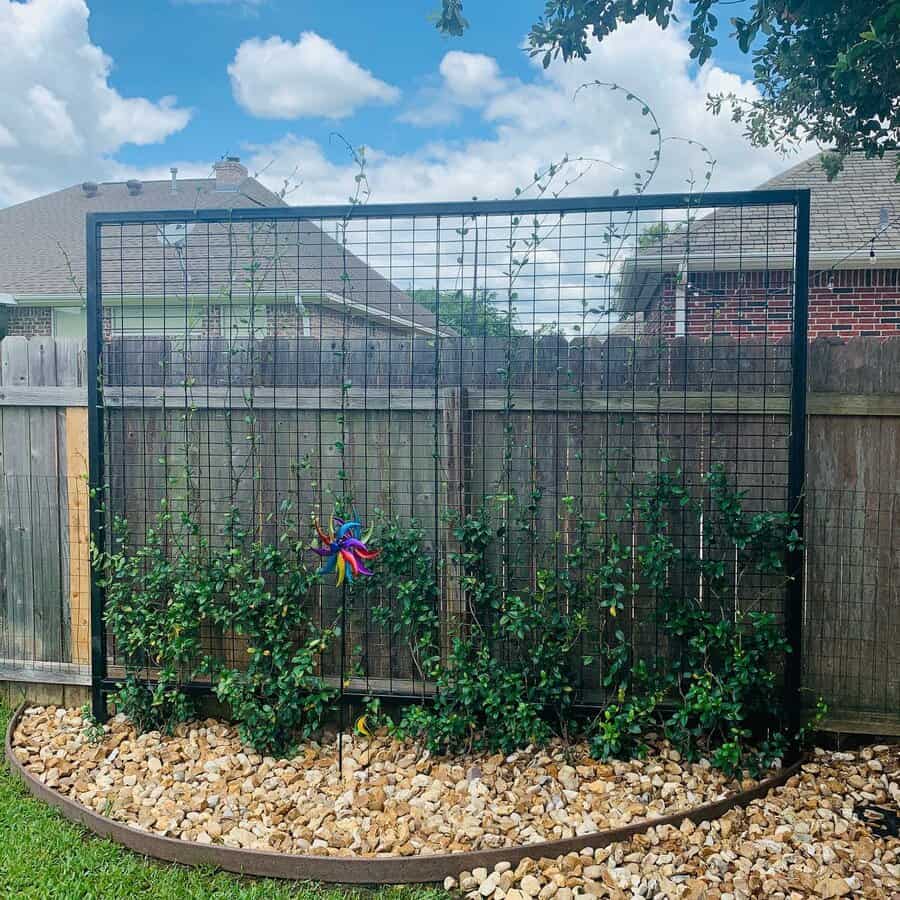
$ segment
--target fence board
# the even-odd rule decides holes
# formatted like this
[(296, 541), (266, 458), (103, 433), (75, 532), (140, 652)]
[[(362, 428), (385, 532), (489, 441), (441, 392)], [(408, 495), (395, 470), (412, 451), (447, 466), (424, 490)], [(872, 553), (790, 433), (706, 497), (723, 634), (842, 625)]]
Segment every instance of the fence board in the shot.
[[(72, 452), (78, 454), (78, 431), (69, 421), (85, 420), (84, 342), (45, 338), (7, 338), (0, 347), (0, 421), (2, 449), (2, 496), (0, 503), (0, 542), (4, 558), (0, 607), (5, 612), (4, 657), (7, 665), (16, 658), (49, 670), (55, 666), (62, 672), (71, 659), (76, 665), (88, 662), (73, 652), (75, 621), (82, 620), (82, 640), (86, 640), (87, 621), (81, 613), (73, 617), (71, 606), (76, 580), (86, 589), (86, 531), (83, 526), (77, 539), (78, 557), (72, 556), (69, 529), (81, 503), (86, 503), (86, 484), (70, 479), (69, 438), (73, 438)], [(83, 460), (75, 479), (87, 470)]]
[[(124, 505), (137, 535), (152, 521), (171, 475), (183, 464), (185, 443), (192, 459), (210, 459), (210, 471), (191, 488), (210, 536), (233, 503), (270, 537), (276, 525), (266, 521), (275, 496), (291, 496), (296, 526), (304, 527), (310, 511), (329, 514), (342, 460), (336, 445), (343, 434), (348, 482), (367, 484), (356, 501), (367, 518), (376, 507), (401, 517), (416, 516), (445, 559), (453, 549), (434, 509), (450, 505), (468, 510), (481, 494), (505, 490), (503, 455), (510, 455), (509, 483), (521, 496), (541, 492), (533, 526), (546, 549), (559, 528), (563, 553), (571, 523), (560, 498), (582, 494), (585, 515), (623, 508), (632, 474), (648, 476), (657, 465), (657, 441), (691, 486), (716, 458), (744, 473), (752, 506), (766, 508), (783, 501), (783, 472), (774, 450), (785, 445), (788, 361), (786, 346), (682, 339), (660, 344), (623, 337), (566, 342), (551, 338), (517, 341), (506, 356), (504, 338), (454, 346), (392, 338), (345, 342), (300, 337), (229, 348), (223, 338), (173, 349), (161, 340), (129, 340), (108, 347), (107, 429), (120, 444), (125, 467), (147, 481), (152, 497), (123, 483), (114, 466), (108, 471), (114, 499)], [(807, 591), (804, 618), (804, 679), (810, 694), (823, 694), (843, 723), (868, 715), (886, 719), (900, 707), (900, 499), (895, 474), (900, 463), (900, 341), (856, 339), (844, 345), (817, 341), (810, 346)], [(87, 493), (79, 478), (85, 467), (84, 350), (78, 342), (7, 337), (0, 348), (0, 445), (4, 491), (0, 491), (0, 653), (5, 659), (30, 658), (70, 678), (66, 665), (87, 664)], [(402, 670), (400, 649), (371, 627), (369, 609), (353, 609), (346, 650), (364, 634), (367, 665), (374, 678)], [(651, 647), (657, 639), (646, 615), (653, 598), (639, 596), (621, 620), (640, 647)], [(332, 590), (322, 596), (322, 620), (336, 614), (340, 599)], [(445, 571), (443, 597), (447, 616), (460, 612)], [(441, 495), (434, 497), (434, 441), (438, 441)], [(539, 560), (530, 551), (521, 559), (521, 572), (532, 575)], [(630, 544), (630, 523), (608, 522)], [(747, 587), (747, 603), (762, 596), (763, 584)], [(169, 495), (187, 503), (183, 489), (169, 483)], [(699, 539), (678, 526), (687, 548)], [(354, 383), (342, 393), (342, 377)]]
[[(2, 443), (4, 476), (7, 498), (7, 517), (4, 526), (6, 550), (5, 554), (8, 570), (6, 604), (8, 628), (14, 645), (22, 645), (26, 656), (39, 659), (44, 658), (43, 649), (36, 638), (34, 624), (35, 605), (32, 555), (30, 549), (35, 539), (31, 511), (31, 489), (30, 410), (4, 410)], [(0, 353), (2, 376), (5, 384), (16, 385), (28, 384), (28, 342), (21, 338), (17, 340), (4, 341)]]
[[(900, 396), (900, 341), (856, 338), (843, 345), (817, 340), (810, 346), (810, 387), (812, 395), (807, 457), (809, 551), (807, 555), (807, 595), (805, 615), (805, 682), (811, 692), (825, 697), (836, 719), (846, 724), (874, 714), (897, 717), (900, 704), (900, 599), (897, 588), (900, 565), (900, 532), (896, 528), (899, 494), (897, 476), (900, 423), (892, 411)], [(856, 396), (849, 404), (842, 396), (848, 390)]]
[(87, 445), (87, 419), (86, 410), (72, 407), (66, 410), (66, 454), (67, 488), (64, 499), (68, 512), (69, 607), (71, 659), (73, 663), (87, 665), (90, 661), (90, 566), (88, 550), (89, 544), (89, 497), (87, 479), (88, 466)]

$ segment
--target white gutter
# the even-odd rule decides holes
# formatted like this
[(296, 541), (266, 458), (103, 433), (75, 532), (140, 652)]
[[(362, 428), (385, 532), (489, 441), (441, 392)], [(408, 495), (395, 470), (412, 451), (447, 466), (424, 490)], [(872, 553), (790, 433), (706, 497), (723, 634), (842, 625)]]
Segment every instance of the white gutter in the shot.
[(323, 303), (336, 307), (345, 308), (378, 321), (385, 322), (430, 336), (450, 337), (452, 333), (445, 331), (441, 331), (395, 314), (385, 312), (371, 306), (347, 299), (331, 292), (327, 292), (323, 295), (301, 301), (306, 304)]
[[(794, 265), (794, 256), (783, 253), (778, 254), (759, 252), (718, 252), (714, 255), (706, 253), (693, 253), (688, 257), (691, 271), (737, 271), (792, 269)], [(871, 268), (867, 245), (849, 256), (846, 250), (817, 252), (810, 255), (810, 270), (835, 269)], [(684, 252), (676, 254), (654, 255), (643, 258), (639, 256), (628, 263), (630, 271), (651, 271), (655, 272), (676, 271), (686, 260)], [(893, 249), (883, 249), (876, 247), (877, 253), (876, 269), (900, 268), (900, 251)]]

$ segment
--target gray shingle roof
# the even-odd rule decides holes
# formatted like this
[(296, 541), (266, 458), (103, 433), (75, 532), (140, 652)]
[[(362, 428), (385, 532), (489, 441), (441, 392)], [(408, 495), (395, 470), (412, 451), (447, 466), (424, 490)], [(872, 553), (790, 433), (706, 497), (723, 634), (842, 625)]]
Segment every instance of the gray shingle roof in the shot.
[(133, 197), (123, 182), (101, 183), (95, 196), (87, 197), (79, 184), (0, 210), (0, 291), (15, 295), (52, 296), (73, 294), (74, 290), (65, 254), (69, 257), (73, 271), (83, 286), (85, 267), (85, 215), (90, 212), (144, 211), (158, 209), (229, 208), (235, 206), (284, 206), (283, 201), (252, 178), (247, 178), (239, 192), (216, 191), (214, 179), (182, 179), (177, 182), (177, 193), (172, 193), (170, 181), (143, 181), (141, 192)]
[[(897, 162), (894, 154), (886, 154), (884, 159), (866, 159), (863, 153), (854, 153), (847, 159), (843, 170), (833, 181), (829, 181), (818, 155), (796, 165), (760, 186), (756, 190), (810, 188), (811, 194), (810, 255), (831, 256), (845, 254), (875, 239), (875, 249), (889, 251), (898, 247), (898, 224), (879, 235), (880, 208), (886, 207), (891, 220), (900, 218), (900, 183), (896, 182)], [(690, 256), (714, 255), (719, 263), (731, 258), (737, 263), (754, 254), (792, 256), (794, 247), (793, 211), (787, 207), (732, 207), (712, 210), (692, 224), (690, 231)], [(688, 245), (684, 236), (666, 242), (664, 253), (673, 252)]]
[[(819, 155), (798, 164), (761, 185), (758, 189), (811, 188), (810, 255), (825, 253), (846, 253), (868, 242), (879, 230), (880, 209), (886, 206), (890, 220), (900, 219), (900, 184), (897, 180), (897, 154), (889, 152), (881, 159), (866, 159), (862, 152), (850, 154), (845, 162), (843, 171), (829, 183)], [(893, 228), (876, 237), (875, 249), (896, 250), (900, 245), (900, 221)]]
[[(897, 181), (897, 154), (887, 153), (883, 159), (866, 159), (863, 153), (852, 153), (845, 162), (843, 171), (830, 182), (817, 154), (758, 186), (758, 190), (809, 188), (811, 192), (810, 251), (812, 268), (851, 267), (867, 264), (870, 246), (891, 268), (900, 264), (900, 185)], [(761, 206), (708, 209), (685, 230), (639, 251), (626, 265), (618, 306), (621, 310), (643, 308), (657, 295), (663, 275), (683, 265), (691, 272), (791, 268), (795, 245), (794, 211), (792, 207)], [(881, 228), (881, 208), (886, 209), (890, 227)]]
[[(157, 225), (129, 225), (104, 228), (102, 236), (103, 286), (105, 298), (120, 294), (144, 296), (216, 296), (228, 289), (234, 297), (251, 293), (249, 265), (258, 260), (251, 291), (257, 295), (304, 293), (351, 299), (359, 305), (430, 328), (435, 327), (434, 315), (348, 250), (312, 222), (295, 220), (253, 226), (194, 223), (180, 246), (162, 239)], [(88, 212), (122, 212), (183, 209), (189, 214), (193, 210), (286, 206), (283, 200), (252, 178), (245, 178), (237, 192), (215, 190), (215, 179), (179, 179), (173, 194), (170, 181), (143, 181), (140, 193), (132, 196), (125, 183), (101, 183), (95, 196), (89, 198), (79, 184), (0, 211), (0, 293), (9, 293), (20, 300), (77, 295), (85, 284), (85, 217)]]

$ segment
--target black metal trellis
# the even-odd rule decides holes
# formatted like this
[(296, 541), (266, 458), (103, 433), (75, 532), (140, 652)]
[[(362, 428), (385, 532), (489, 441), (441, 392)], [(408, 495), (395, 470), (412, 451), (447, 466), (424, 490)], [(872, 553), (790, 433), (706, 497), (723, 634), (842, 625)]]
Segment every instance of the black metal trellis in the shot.
[[(282, 517), (327, 516), (335, 497), (352, 493), (365, 519), (379, 510), (421, 522), (441, 587), (442, 621), (454, 613), (453, 537), (443, 513), (473, 511), (486, 501), (507, 527), (497, 573), (510, 590), (534, 578), (539, 564), (560, 565), (576, 513), (620, 526), (638, 482), (663, 466), (679, 472), (683, 485), (700, 490), (700, 475), (721, 462), (755, 508), (802, 509), (804, 472), (809, 191), (784, 191), (456, 203), (91, 214), (87, 222), (89, 431), (93, 542), (107, 547), (109, 515), (122, 515), (139, 539), (162, 499), (173, 509), (189, 505), (213, 540), (230, 508), (239, 508), (262, 540), (274, 540)], [(347, 696), (369, 694), (417, 700), (429, 693), (392, 635), (376, 626), (351, 593), (324, 588), (317, 602), (322, 618), (339, 614), (346, 625), (335, 657), (323, 660), (322, 669)], [(785, 689), (791, 718), (799, 718), (802, 565), (794, 554), (789, 588), (772, 596), (761, 582), (734, 592), (733, 604), (763, 604), (781, 616), (792, 651), (785, 664)], [(92, 684), (95, 715), (121, 675), (123, 662), (103, 627), (104, 594), (94, 577), (92, 585)], [(624, 622), (635, 645), (654, 646), (653, 596), (639, 595)], [(578, 679), (583, 704), (599, 704), (598, 671), (585, 664)], [(209, 649), (234, 659), (241, 654), (233, 636), (215, 635)], [(516, 552), (513, 522), (522, 520), (530, 544)], [(684, 530), (682, 548), (698, 539)], [(193, 474), (179, 483), (182, 464)]]

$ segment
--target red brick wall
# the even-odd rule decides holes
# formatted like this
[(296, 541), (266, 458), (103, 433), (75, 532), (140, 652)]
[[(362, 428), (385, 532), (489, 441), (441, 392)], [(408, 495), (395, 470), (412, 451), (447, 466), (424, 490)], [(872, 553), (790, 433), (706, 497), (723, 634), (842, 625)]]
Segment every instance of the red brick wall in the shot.
[(836, 334), (844, 337), (865, 336), (877, 336), (888, 337), (900, 334), (900, 270), (859, 269), (833, 273), (830, 277), (826, 272), (811, 282), (810, 295), (810, 337)]
[[(737, 273), (692, 273), (688, 279), (686, 291), (686, 330), (688, 335), (703, 336), (713, 332), (739, 337), (764, 336), (774, 340), (791, 332), (791, 273), (787, 271)], [(809, 337), (893, 336), (900, 334), (900, 269), (865, 269), (834, 271), (813, 271), (810, 276), (809, 319)], [(675, 279), (669, 278), (664, 285), (661, 299), (653, 303), (646, 313), (645, 332), (675, 336)]]
[(50, 335), (52, 331), (51, 312), (50, 307), (20, 306), (9, 308), (7, 334), (28, 337)]

